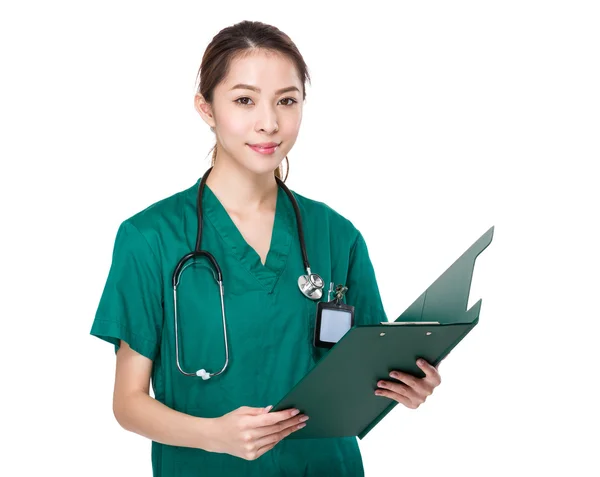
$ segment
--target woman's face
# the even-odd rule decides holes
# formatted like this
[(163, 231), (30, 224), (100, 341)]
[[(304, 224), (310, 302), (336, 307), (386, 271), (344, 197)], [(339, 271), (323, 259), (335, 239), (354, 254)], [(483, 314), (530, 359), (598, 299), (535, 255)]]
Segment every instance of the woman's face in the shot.
[[(227, 77), (215, 88), (212, 107), (205, 103), (201, 95), (196, 95), (196, 108), (206, 122), (214, 128), (217, 140), (217, 161), (232, 161), (238, 165), (258, 175), (272, 174), (295, 144), (302, 118), (302, 84), (293, 62), (280, 54), (259, 50), (234, 60), (231, 65)], [(276, 143), (278, 147), (257, 151), (249, 146), (263, 143)]]

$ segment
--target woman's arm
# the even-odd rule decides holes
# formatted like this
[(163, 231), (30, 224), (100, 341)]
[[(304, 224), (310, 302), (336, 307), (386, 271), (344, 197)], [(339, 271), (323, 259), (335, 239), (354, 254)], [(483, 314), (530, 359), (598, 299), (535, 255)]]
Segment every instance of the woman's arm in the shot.
[(131, 349), (127, 343), (121, 340), (121, 344), (117, 354), (117, 360), (113, 406), (114, 414), (121, 427), (160, 443), (175, 446), (203, 449), (210, 452), (225, 453), (249, 460), (254, 460), (273, 448), (280, 441), (292, 433), (304, 427), (308, 418), (296, 409), (291, 409), (270, 413), (264, 408), (255, 408), (244, 406), (218, 418), (200, 418), (173, 410), (148, 395), (152, 365), (151, 360)]
[(209, 438), (211, 419), (200, 418), (176, 411), (156, 400), (149, 395), (149, 389), (152, 366), (151, 360), (131, 349), (127, 343), (121, 340), (121, 344), (117, 354), (115, 383), (113, 399), (113, 410), (115, 417), (120, 425), (127, 430), (139, 434), (159, 443), (175, 446), (199, 448), (209, 450)]

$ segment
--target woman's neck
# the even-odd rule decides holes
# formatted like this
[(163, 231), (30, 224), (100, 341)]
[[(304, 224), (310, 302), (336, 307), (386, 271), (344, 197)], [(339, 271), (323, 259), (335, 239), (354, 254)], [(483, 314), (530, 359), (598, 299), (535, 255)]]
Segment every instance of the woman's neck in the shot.
[(273, 172), (262, 176), (254, 174), (246, 169), (231, 164), (224, 160), (217, 159), (213, 168), (207, 179), (206, 183), (226, 209), (239, 215), (245, 215), (264, 210), (275, 210), (278, 188)]

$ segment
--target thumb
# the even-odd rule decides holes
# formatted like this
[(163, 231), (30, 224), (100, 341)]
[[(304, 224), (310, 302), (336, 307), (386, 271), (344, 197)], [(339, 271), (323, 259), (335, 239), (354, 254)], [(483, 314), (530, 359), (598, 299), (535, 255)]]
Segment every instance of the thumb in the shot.
[(248, 415), (256, 416), (269, 412), (272, 407), (274, 406), (269, 406), (266, 408), (260, 408), (244, 406), (238, 409), (237, 412), (241, 414)]

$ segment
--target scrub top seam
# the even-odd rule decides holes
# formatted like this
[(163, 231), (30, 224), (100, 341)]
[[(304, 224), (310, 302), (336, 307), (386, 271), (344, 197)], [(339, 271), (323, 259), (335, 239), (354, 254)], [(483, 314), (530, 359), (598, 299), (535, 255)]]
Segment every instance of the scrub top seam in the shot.
[[(281, 277), (289, 265), (289, 258), (291, 247), (293, 234), (293, 225), (291, 222), (292, 218), (289, 208), (286, 208), (286, 210), (282, 211), (284, 216), (288, 219), (286, 221), (288, 226), (287, 242), (285, 246), (286, 250), (285, 254), (283, 254), (285, 257), (284, 263), (279, 272), (275, 275), (275, 279), (271, 288), (268, 292), (272, 292), (275, 288)], [(295, 214), (292, 214), (294, 217), (295, 222)], [(289, 206), (292, 206), (290, 202)]]
[[(159, 271), (162, 270), (162, 262), (157, 256), (152, 247), (145, 236), (136, 225), (130, 222), (129, 223), (137, 232), (140, 235), (150, 251), (151, 254), (155, 261)], [(164, 287), (164, 282), (162, 273), (159, 273), (161, 282), (161, 291)]]
[[(272, 279), (269, 284), (264, 283), (248, 266), (245, 260), (236, 256), (236, 261), (247, 274), (256, 282), (260, 285), (261, 289), (269, 294), (272, 293), (275, 287), (287, 266), (288, 261), (287, 257), (289, 254), (293, 232), (293, 227), (291, 223), (290, 210), (283, 205), (283, 210), (276, 210), (271, 239), (275, 237), (275, 228), (277, 224), (277, 216), (284, 216), (284, 222), (287, 222), (287, 243), (283, 246), (280, 253), (285, 259), (278, 258), (284, 262), (280, 270), (276, 271), (266, 266), (266, 260), (264, 264), (260, 264), (265, 268), (272, 274)], [(215, 223), (211, 216), (214, 211), (203, 214), (210, 223), (223, 243), (229, 244), (232, 241), (225, 238)], [(245, 242), (245, 247), (253, 251), (258, 256), (256, 251), (245, 240), (240, 231), (229, 216), (230, 220), (240, 236)], [(286, 199), (282, 199), (285, 194), (279, 186), (277, 200), (279, 204), (283, 204)], [(226, 214), (227, 213), (222, 204), (211, 189), (207, 186), (214, 199), (220, 204)], [(267, 258), (274, 248), (271, 242)], [(238, 246), (234, 245), (235, 249), (238, 250)], [(285, 247), (285, 253), (282, 251)]]
[(360, 235), (360, 231), (357, 230), (357, 234), (354, 240), (350, 249), (349, 259), (351, 264), (353, 259), (358, 242), (361, 234)]
[[(274, 290), (280, 278), (283, 274), (286, 269), (287, 269), (289, 262), (289, 260), (285, 260), (285, 262), (279, 273), (276, 274), (275, 277), (273, 284), (271, 288), (266, 290), (270, 293)], [(291, 239), (290, 241), (289, 239), (287, 248), (288, 252), (288, 256), (289, 254), (290, 247), (291, 243)]]
[[(259, 284), (264, 291), (269, 291), (267, 287), (259, 280), (256, 277), (246, 266), (242, 260), (236, 259), (236, 261), (241, 267), (241, 268), (245, 270), (247, 274)], [(209, 214), (203, 214), (203, 217), (206, 217), (207, 221), (211, 224), (212, 227), (223, 243), (228, 243), (228, 240), (225, 239), (219, 230), (214, 223)]]
[(157, 342), (131, 330), (131, 327), (121, 321), (112, 320), (106, 319), (97, 319), (96, 322), (101, 323), (106, 323), (115, 324), (128, 331), (132, 335), (141, 339), (155, 346), (158, 344)]

